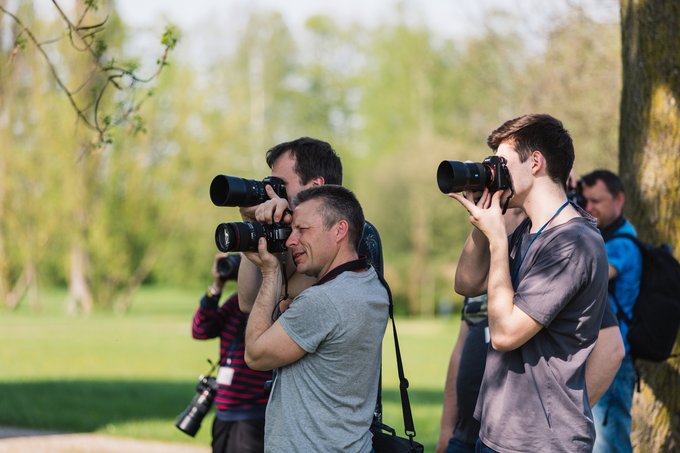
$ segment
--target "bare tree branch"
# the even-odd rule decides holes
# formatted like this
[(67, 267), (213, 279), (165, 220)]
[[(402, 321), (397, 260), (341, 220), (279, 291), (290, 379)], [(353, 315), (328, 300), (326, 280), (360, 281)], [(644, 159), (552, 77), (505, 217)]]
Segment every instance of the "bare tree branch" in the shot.
[[(23, 46), (22, 36), (26, 36), (42, 56), (59, 88), (66, 96), (78, 118), (87, 128), (96, 132), (98, 140), (92, 145), (96, 147), (110, 142), (109, 132), (118, 125), (130, 120), (130, 116), (138, 111), (148, 96), (136, 100), (135, 95), (138, 85), (148, 83), (156, 79), (167, 64), (170, 52), (175, 46), (178, 39), (176, 30), (172, 27), (166, 28), (161, 40), (163, 51), (161, 56), (156, 62), (157, 69), (148, 77), (141, 77), (135, 70), (116, 63), (115, 59), (104, 62), (103, 57), (107, 44), (98, 37), (105, 29), (109, 17), (90, 25), (85, 24), (87, 17), (95, 9), (89, 1), (75, 22), (70, 19), (56, 0), (51, 1), (66, 26), (66, 34), (72, 47), (75, 51), (87, 53), (95, 69), (74, 89), (69, 88), (59, 73), (57, 66), (47, 53), (46, 46), (60, 41), (63, 37), (40, 41), (19, 17), (8, 10), (4, 5), (0, 4), (0, 11), (12, 19), (19, 27), (11, 60)], [(117, 91), (129, 100), (121, 102), (110, 114), (103, 113), (105, 95), (110, 85)], [(92, 102), (83, 102), (76, 98), (83, 88), (91, 85), (95, 78), (104, 76), (101, 86), (97, 88)], [(141, 130), (136, 117), (134, 130)]]

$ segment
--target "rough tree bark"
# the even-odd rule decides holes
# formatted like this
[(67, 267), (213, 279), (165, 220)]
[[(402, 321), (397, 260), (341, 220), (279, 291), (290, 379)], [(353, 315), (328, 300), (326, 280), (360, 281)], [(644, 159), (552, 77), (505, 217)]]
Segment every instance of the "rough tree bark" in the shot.
[[(676, 0), (621, 0), (622, 55), (623, 61), (623, 88), (621, 102), (620, 145), (620, 173), (627, 191), (627, 216), (631, 218), (643, 240), (656, 243), (671, 243), (677, 259), (680, 255), (680, 105), (680, 3)], [(673, 358), (661, 364), (645, 362), (640, 364), (642, 382), (641, 393), (635, 393), (633, 412), (633, 443), (636, 452), (656, 452), (677, 451), (680, 447), (680, 360)], [(675, 352), (680, 351), (680, 346), (676, 340)]]

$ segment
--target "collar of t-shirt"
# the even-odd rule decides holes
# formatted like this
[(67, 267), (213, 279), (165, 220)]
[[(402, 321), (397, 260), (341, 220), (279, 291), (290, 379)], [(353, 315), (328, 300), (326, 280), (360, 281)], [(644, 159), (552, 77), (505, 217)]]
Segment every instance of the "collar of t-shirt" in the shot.
[(615, 220), (612, 224), (600, 230), (602, 235), (605, 240), (611, 236), (623, 226), (625, 222), (625, 217), (621, 216)]

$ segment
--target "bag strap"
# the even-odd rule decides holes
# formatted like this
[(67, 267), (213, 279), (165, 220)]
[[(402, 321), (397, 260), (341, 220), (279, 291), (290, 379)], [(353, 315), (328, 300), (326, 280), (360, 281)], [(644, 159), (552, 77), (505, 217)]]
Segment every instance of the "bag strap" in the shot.
[[(388, 284), (380, 274), (377, 275), (388, 293), (389, 305), (388, 313), (392, 323), (396, 357), (398, 374), (400, 383), (400, 393), (405, 432), (412, 443), (416, 434), (410, 404), (410, 402), (407, 389), (408, 389), (409, 383), (404, 374), (403, 365), (401, 357), (396, 326), (393, 313), (393, 307), (392, 294)], [(381, 382), (379, 385), (378, 397), (380, 402), (381, 388)]]
[(607, 237), (605, 240), (605, 242), (618, 238), (625, 238), (630, 240), (636, 244), (636, 246), (641, 247), (641, 244), (639, 238), (631, 234), (627, 233), (618, 233)]
[[(617, 310), (617, 318), (623, 322), (630, 327), (632, 322), (632, 318), (625, 313), (617, 300), (613, 286), (613, 279), (610, 283), (610, 293)], [(614, 234), (606, 238), (605, 242), (618, 238), (622, 238), (631, 240), (640, 250), (642, 254), (641, 245), (638, 238), (630, 234), (626, 233), (621, 233), (619, 234)]]

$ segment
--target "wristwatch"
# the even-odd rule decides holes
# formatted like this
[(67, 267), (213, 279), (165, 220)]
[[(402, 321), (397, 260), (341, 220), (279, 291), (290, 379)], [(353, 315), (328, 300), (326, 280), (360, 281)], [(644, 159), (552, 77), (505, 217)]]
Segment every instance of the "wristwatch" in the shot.
[(206, 294), (209, 298), (213, 298), (218, 297), (221, 295), (221, 289), (216, 288), (214, 285), (212, 285), (208, 287)]

